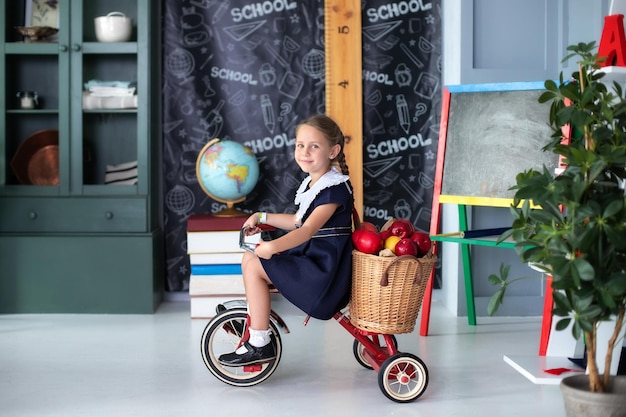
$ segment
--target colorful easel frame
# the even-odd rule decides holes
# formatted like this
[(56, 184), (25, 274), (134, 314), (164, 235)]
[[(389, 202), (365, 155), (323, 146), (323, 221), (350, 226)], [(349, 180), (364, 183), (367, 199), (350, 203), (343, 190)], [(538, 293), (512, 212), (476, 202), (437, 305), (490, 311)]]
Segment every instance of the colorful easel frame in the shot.
[[(436, 170), (435, 174), (430, 231), (431, 239), (435, 242), (433, 252), (437, 254), (438, 248), (437, 242), (453, 242), (461, 245), (461, 250), (469, 325), (476, 325), (476, 317), (471, 266), (471, 260), (470, 245), (479, 245), (513, 249), (515, 245), (511, 242), (496, 243), (498, 236), (486, 236), (475, 238), (467, 238), (452, 234), (440, 234), (441, 212), (441, 204), (454, 204), (458, 205), (459, 227), (462, 231), (468, 231), (467, 211), (465, 206), (509, 207), (514, 200), (498, 196), (485, 197), (464, 195), (451, 195), (441, 194), (444, 181), (444, 167), (446, 156), (446, 145), (451, 101), (454, 93), (510, 91), (544, 90), (544, 82), (523, 82), (521, 83), (507, 83), (448, 86), (444, 87), (443, 95)], [(434, 276), (434, 269), (427, 285), (422, 306), (422, 316), (420, 328), (420, 335), (424, 336), (428, 335)], [(547, 318), (544, 312), (544, 323), (542, 328), (549, 328), (551, 321), (551, 313)], [(539, 352), (545, 352), (544, 330), (542, 330), (542, 340)]]

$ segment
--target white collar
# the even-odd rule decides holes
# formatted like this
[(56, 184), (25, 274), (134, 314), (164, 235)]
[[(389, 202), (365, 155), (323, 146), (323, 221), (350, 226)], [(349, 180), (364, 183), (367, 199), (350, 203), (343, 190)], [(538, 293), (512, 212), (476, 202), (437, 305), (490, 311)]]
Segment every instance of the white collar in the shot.
[(329, 172), (324, 174), (311, 188), (307, 190), (307, 187), (311, 180), (310, 176), (304, 179), (296, 193), (294, 203), (299, 206), (298, 210), (296, 213), (296, 221), (300, 222), (315, 198), (321, 191), (332, 186), (347, 182), (349, 180), (349, 176), (341, 174), (334, 165)]

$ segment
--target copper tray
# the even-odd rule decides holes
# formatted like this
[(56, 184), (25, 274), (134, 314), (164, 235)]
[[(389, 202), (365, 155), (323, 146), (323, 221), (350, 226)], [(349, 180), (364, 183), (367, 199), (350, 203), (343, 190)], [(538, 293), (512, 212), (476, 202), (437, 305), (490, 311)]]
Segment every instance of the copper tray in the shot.
[(50, 129), (44, 129), (36, 132), (29, 136), (25, 141), (20, 144), (11, 161), (11, 167), (19, 182), (26, 185), (49, 185), (51, 186), (59, 184), (59, 163), (58, 130)]

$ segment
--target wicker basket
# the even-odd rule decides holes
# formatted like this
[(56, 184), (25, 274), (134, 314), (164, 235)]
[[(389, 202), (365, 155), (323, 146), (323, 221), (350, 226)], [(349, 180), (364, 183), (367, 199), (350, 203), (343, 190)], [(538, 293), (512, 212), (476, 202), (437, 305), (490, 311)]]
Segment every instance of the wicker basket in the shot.
[(350, 319), (352, 324), (362, 330), (383, 334), (392, 334), (409, 333), (413, 331), (421, 305), (427, 282), (436, 261), (436, 256), (429, 254), (421, 258), (411, 256), (385, 257), (367, 254), (354, 250), (352, 254), (352, 292), (350, 304)]

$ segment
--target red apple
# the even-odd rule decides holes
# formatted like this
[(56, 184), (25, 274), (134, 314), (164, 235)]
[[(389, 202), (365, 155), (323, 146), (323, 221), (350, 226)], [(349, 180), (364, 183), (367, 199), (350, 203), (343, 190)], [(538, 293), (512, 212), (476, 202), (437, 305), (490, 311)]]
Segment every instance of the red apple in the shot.
[(381, 237), (384, 242), (388, 237), (390, 237), (392, 235), (391, 231), (388, 229), (380, 232), (379, 234)]
[(413, 233), (414, 229), (413, 225), (407, 220), (401, 220), (403, 219), (394, 221), (389, 229), (393, 235), (398, 236), (402, 238), (408, 238)]
[(360, 229), (367, 230), (375, 232), (378, 232), (378, 229), (373, 223), (369, 222), (361, 222), (361, 224)]
[(364, 253), (369, 254), (376, 254), (382, 249), (383, 245), (383, 241), (379, 234), (368, 230), (359, 229), (352, 232), (352, 240), (354, 245), (356, 249)]
[(414, 225), (408, 220), (406, 219), (399, 219), (395, 221), (397, 221), (401, 223), (405, 223), (410, 228), (411, 232), (415, 231)]
[(404, 255), (417, 256), (419, 252), (419, 249), (417, 245), (414, 241), (407, 237), (408, 238), (403, 238), (399, 241), (397, 243), (395, 247), (395, 254), (398, 256)]
[(428, 234), (420, 231), (416, 231), (411, 234), (410, 239), (416, 243), (418, 247), (419, 251), (418, 257), (425, 256), (429, 251), (431, 247), (432, 243), (430, 238)]

